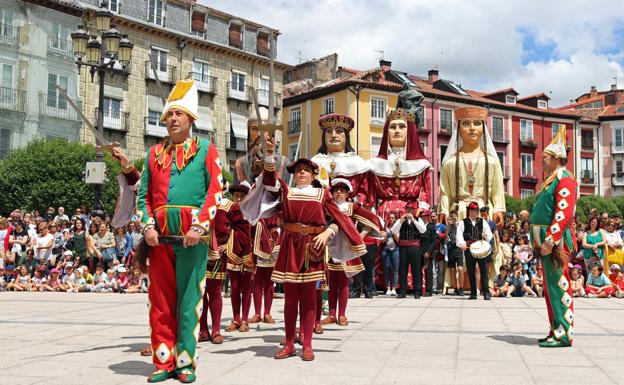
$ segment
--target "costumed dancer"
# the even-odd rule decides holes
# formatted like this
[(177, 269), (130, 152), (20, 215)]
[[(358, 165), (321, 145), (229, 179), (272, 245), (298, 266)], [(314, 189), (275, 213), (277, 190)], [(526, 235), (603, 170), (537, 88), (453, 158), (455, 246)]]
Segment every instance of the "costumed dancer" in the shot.
[(244, 218), (240, 209), (240, 204), (248, 193), (250, 188), (247, 182), (228, 187), (233, 200), (223, 199), (223, 203), (218, 208), (214, 223), (214, 232), (218, 245), (225, 253), (227, 257), (227, 272), (231, 286), (230, 298), (233, 314), (232, 322), (225, 330), (229, 332), (237, 331), (242, 332), (249, 332), (248, 316), (251, 304), (251, 285), (254, 268), (254, 263), (252, 254), (251, 231), (251, 224)]
[(197, 364), (197, 344), (208, 253), (208, 246), (200, 240), (209, 234), (210, 222), (214, 217), (222, 198), (223, 181), (218, 153), (214, 145), (207, 140), (189, 137), (189, 133), (192, 122), (197, 119), (197, 87), (191, 79), (177, 82), (168, 99), (160, 119), (167, 122), (168, 137), (148, 150), (138, 196), (138, 217), (145, 226), (144, 237), (149, 248), (149, 288), (151, 340), (153, 351), (153, 362), (157, 370), (148, 378), (148, 382), (159, 382), (174, 377), (185, 384), (195, 381), (195, 368)]
[[(324, 325), (336, 323), (340, 326), (348, 326), (348, 320), (346, 316), (346, 312), (349, 296), (348, 278), (364, 271), (364, 265), (359, 257), (351, 260), (345, 263), (334, 260), (331, 254), (328, 267), (329, 294), (328, 292), (329, 315), (321, 321), (321, 325)], [(347, 200), (352, 191), (352, 185), (347, 179), (339, 178), (334, 178), (331, 183), (331, 192), (336, 203), (342, 212), (346, 215), (351, 218), (354, 224), (358, 223), (364, 227), (360, 235), (363, 239), (367, 234), (376, 235), (380, 235), (380, 227), (379, 218), (370, 211), (365, 209), (360, 205)]]
[[(467, 217), (466, 207), (471, 202), (477, 202), (479, 207), (489, 207), (489, 212), (499, 228), (503, 227), (506, 210), (502, 169), (496, 151), (485, 124), (488, 112), (484, 107), (464, 107), (453, 110), (458, 124), (452, 133), (448, 148), (442, 163), (440, 182), (440, 200), (438, 221), (445, 224), (450, 211), (454, 209), (458, 212), (458, 223)], [(486, 260), (490, 267), (490, 271), (485, 270), (479, 271), (492, 277), (496, 275), (491, 255)], [(445, 277), (445, 287), (451, 286), (450, 274), (447, 269)]]
[[(365, 253), (365, 248), (360, 237), (352, 222), (342, 213), (333, 200), (329, 191), (323, 188), (315, 177), (319, 172), (319, 166), (307, 159), (300, 159), (288, 165), (288, 171), (294, 173), (295, 187), (289, 187), (287, 183), (276, 176), (273, 156), (266, 156), (264, 163), (264, 170), (247, 198), (242, 204), (243, 214), (253, 223), (261, 218), (270, 217), (281, 211), (283, 220), (279, 243), (280, 248), (272, 278), (275, 282), (283, 282), (285, 291), (285, 303), (284, 311), (286, 338), (284, 347), (275, 354), (274, 359), (282, 359), (296, 355), (294, 344), (296, 323), (300, 304), (302, 312), (301, 333), (303, 345), (302, 360), (313, 361), (312, 340), (315, 314), (316, 292), (317, 283), (325, 278), (327, 251), (327, 242), (332, 238), (330, 248), (343, 249), (333, 251), (343, 257), (345, 262)], [(333, 223), (327, 222), (329, 217)]]
[(542, 159), (544, 172), (550, 174), (541, 185), (530, 219), (534, 247), (540, 249), (544, 273), (544, 295), (548, 312), (550, 327), (548, 336), (539, 340), (539, 347), (567, 347), (572, 345), (573, 339), (573, 322), (574, 318), (573, 303), (568, 264), (570, 255), (575, 255), (577, 242), (575, 232), (570, 229), (574, 218), (577, 196), (577, 182), (573, 174), (565, 168), (567, 158), (565, 130), (565, 125), (562, 125), (550, 144), (543, 151)]

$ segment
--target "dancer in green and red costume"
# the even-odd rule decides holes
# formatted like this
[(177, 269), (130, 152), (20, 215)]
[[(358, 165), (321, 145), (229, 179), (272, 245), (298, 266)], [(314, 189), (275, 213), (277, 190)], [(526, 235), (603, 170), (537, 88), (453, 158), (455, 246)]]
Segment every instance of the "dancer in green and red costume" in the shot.
[[(166, 122), (169, 136), (160, 143), (150, 148), (147, 154), (138, 197), (138, 216), (145, 225), (145, 240), (149, 247), (149, 288), (151, 340), (153, 351), (153, 362), (157, 370), (148, 378), (148, 382), (159, 382), (176, 376), (181, 383), (189, 383), (196, 380), (194, 369), (197, 363), (197, 344), (203, 292), (204, 292), (208, 247), (202, 240), (202, 236), (208, 236), (210, 224), (222, 199), (223, 181), (220, 162), (215, 146), (207, 140), (189, 137), (191, 124), (197, 119), (197, 89), (193, 80), (183, 80), (178, 82), (172, 91), (165, 106), (161, 119)], [(181, 242), (163, 244), (159, 240), (180, 237)]]
[(565, 127), (563, 124), (557, 134), (543, 152), (542, 158), (544, 171), (550, 174), (541, 185), (539, 193), (531, 214), (532, 237), (536, 248), (540, 248), (544, 271), (544, 292), (550, 325), (549, 335), (539, 340), (540, 347), (567, 347), (572, 345), (573, 337), (573, 304), (568, 265), (570, 254), (576, 252), (576, 238), (570, 227), (574, 217), (577, 194), (577, 183), (572, 173), (565, 168), (567, 157), (565, 135)]

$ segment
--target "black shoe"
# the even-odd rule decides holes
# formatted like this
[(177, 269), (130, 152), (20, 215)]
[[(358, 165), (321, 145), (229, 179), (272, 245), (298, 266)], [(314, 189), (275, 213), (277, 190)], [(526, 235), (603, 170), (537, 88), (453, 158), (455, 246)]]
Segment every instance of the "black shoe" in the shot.
[(459, 289), (454, 289), (454, 296), (458, 296), (460, 295), (459, 293)]
[(477, 298), (477, 296), (475, 295), (470, 295), (468, 299), (469, 300), (476, 300)]
[(464, 290), (463, 289), (459, 289), (459, 296), (464, 296)]
[(491, 298), (491, 294), (487, 293), (484, 295), (484, 300), (490, 300)]
[(416, 299), (420, 299), (421, 295), (419, 294), (415, 294), (414, 297)]
[(360, 294), (358, 293), (353, 293), (353, 292), (349, 294), (349, 298), (360, 298)]
[(431, 292), (427, 292), (423, 295), (426, 297), (432, 297), (432, 293)]
[(399, 294), (395, 297), (398, 299), (402, 299), (406, 298), (406, 295), (404, 294)]
[(364, 297), (369, 299), (374, 297), (369, 293), (365, 293), (364, 296)]

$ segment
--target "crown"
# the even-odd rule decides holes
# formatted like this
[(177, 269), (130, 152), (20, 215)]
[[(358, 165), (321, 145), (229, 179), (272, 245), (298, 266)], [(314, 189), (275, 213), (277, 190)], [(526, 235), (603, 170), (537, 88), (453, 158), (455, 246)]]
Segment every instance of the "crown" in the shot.
[(344, 115), (336, 114), (329, 114), (319, 118), (319, 127), (323, 130), (330, 128), (342, 128), (346, 131), (350, 131), (354, 127), (354, 123), (353, 119), (348, 116)]
[(487, 109), (480, 107), (462, 107), (454, 110), (455, 116), (457, 121), (468, 119), (486, 121), (488, 112)]
[(403, 120), (407, 122), (415, 122), (415, 119), (413, 115), (406, 110), (401, 108), (396, 108), (396, 109), (388, 111), (387, 115), (387, 119), (388, 121), (397, 120)]

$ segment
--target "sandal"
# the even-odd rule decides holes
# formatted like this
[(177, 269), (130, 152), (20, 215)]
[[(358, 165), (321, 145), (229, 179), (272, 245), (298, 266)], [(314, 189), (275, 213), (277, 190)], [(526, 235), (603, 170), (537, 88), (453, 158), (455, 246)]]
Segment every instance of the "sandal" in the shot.
[(140, 353), (141, 356), (152, 356), (152, 348), (151, 346), (147, 346), (141, 350)]
[(260, 315), (258, 314), (254, 314), (252, 318), (248, 321), (251, 324), (258, 323), (262, 321), (262, 319)]
[(323, 325), (333, 324), (336, 323), (336, 319), (335, 316), (330, 315), (328, 316), (322, 320), (321, 320), (320, 324)]
[(211, 339), (211, 343), (214, 344), (222, 344), (224, 341), (224, 337), (219, 333), (213, 333)]
[(250, 329), (248, 323), (246, 321), (242, 321), (238, 330), (240, 332), (248, 332)]
[(224, 331), (231, 332), (235, 331), (239, 329), (241, 325), (240, 323), (236, 321), (232, 321), (232, 322)]
[(348, 319), (344, 316), (340, 316), (338, 322), (336, 323), (340, 326), (347, 326), (349, 324)]
[(270, 314), (266, 314), (265, 316), (264, 314), (263, 322), (267, 324), (275, 324), (275, 322), (271, 315)]

